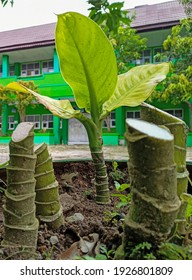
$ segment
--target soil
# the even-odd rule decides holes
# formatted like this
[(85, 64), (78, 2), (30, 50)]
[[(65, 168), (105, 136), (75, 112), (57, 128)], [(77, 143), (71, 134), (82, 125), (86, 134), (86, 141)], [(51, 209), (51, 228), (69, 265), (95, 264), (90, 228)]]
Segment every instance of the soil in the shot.
[[(127, 213), (128, 205), (117, 209), (116, 208), (120, 198), (111, 196), (111, 203), (107, 205), (98, 205), (95, 201), (94, 170), (92, 162), (86, 162), (72, 162), (54, 163), (54, 169), (56, 178), (59, 183), (60, 200), (63, 207), (63, 213), (65, 222), (63, 226), (56, 230), (51, 230), (44, 224), (40, 223), (38, 234), (37, 249), (35, 253), (31, 254), (26, 252), (22, 253), (19, 250), (12, 252), (9, 248), (0, 247), (0, 259), (50, 259), (54, 260), (58, 259), (89, 258), (101, 257), (109, 259), (113, 259), (115, 251), (122, 242), (123, 224), (123, 218)], [(115, 186), (115, 180), (120, 184), (129, 182), (128, 176), (127, 163), (118, 163), (118, 167), (115, 173), (112, 163), (108, 161), (107, 168), (109, 177), (110, 189), (111, 195), (117, 192)], [(0, 192), (0, 244), (3, 239), (4, 233), (2, 208), (4, 197), (2, 192)], [(1, 170), (0, 178), (6, 182), (5, 170)], [(123, 194), (128, 195), (129, 190), (125, 190)], [(1, 188), (5, 188), (5, 184), (1, 183)]]

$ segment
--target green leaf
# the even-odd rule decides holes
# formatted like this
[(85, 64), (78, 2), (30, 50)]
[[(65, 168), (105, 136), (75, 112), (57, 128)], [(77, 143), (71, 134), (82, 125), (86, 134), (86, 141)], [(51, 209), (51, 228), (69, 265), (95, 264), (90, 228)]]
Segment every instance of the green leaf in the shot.
[(140, 66), (135, 67), (130, 70), (125, 74), (119, 75), (116, 89), (110, 99), (103, 104), (103, 111), (101, 115), (100, 119), (104, 119), (108, 113), (117, 108), (123, 106), (138, 106), (149, 97), (156, 85), (164, 79), (169, 71), (170, 65), (169, 63), (163, 63), (159, 64), (151, 64)]
[(66, 82), (70, 85), (73, 90), (74, 95), (79, 108), (85, 108), (86, 112), (91, 112), (95, 111), (97, 115), (101, 112), (102, 104), (111, 97), (115, 89), (117, 81), (117, 70), (115, 54), (111, 44), (102, 30), (96, 23), (87, 17), (75, 12), (67, 12), (69, 13), (62, 14), (58, 16), (58, 20), (56, 28), (56, 47), (60, 62), (60, 66), (62, 74)]
[(6, 86), (6, 88), (24, 93), (30, 93), (34, 95), (38, 101), (38, 102), (42, 104), (56, 116), (63, 118), (69, 119), (75, 117), (77, 118), (81, 116), (82, 115), (79, 110), (74, 110), (69, 100), (57, 100), (50, 98), (46, 96), (41, 95), (32, 90), (31, 90), (16, 82), (12, 82)]

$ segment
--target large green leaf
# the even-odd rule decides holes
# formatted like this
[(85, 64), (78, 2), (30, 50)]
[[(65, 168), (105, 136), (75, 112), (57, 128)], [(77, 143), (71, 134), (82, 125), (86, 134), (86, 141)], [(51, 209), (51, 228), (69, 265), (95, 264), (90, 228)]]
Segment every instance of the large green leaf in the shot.
[(39, 103), (43, 104), (45, 107), (53, 113), (53, 115), (58, 116), (58, 117), (67, 119), (72, 118), (78, 118), (82, 115), (79, 110), (74, 110), (69, 100), (56, 100), (46, 96), (41, 95), (30, 89), (16, 82), (12, 82), (5, 87), (12, 90), (14, 90), (25, 93), (30, 93), (35, 96)]
[(123, 106), (138, 106), (149, 97), (153, 90), (156, 85), (164, 79), (169, 71), (170, 65), (169, 63), (163, 63), (159, 64), (151, 64), (135, 67), (130, 70), (125, 74), (119, 75), (116, 89), (110, 99), (103, 104), (103, 111), (101, 115), (100, 119), (103, 119), (108, 113), (117, 108)]
[(56, 32), (55, 36), (56, 40), (56, 47), (59, 58), (61, 71), (66, 82), (70, 85), (73, 90), (75, 98), (79, 108), (85, 108), (87, 112), (91, 112), (91, 114), (95, 111), (97, 115), (102, 108), (102, 104), (111, 97), (115, 89), (117, 81), (117, 70), (115, 54), (111, 44), (102, 30), (96, 23), (87, 17), (75, 12), (68, 12), (58, 16), (58, 20), (56, 28)]

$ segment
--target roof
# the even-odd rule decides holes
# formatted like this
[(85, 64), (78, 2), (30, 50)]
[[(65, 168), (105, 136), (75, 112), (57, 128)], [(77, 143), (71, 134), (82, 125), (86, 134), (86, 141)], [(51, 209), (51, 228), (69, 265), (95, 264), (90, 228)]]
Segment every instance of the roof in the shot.
[(30, 48), (34, 47), (43, 46), (48, 46), (54, 44), (54, 35), (56, 23), (49, 23), (51, 24), (46, 24), (42, 25), (29, 27), (13, 30), (0, 32), (0, 52), (22, 49)]
[[(171, 1), (163, 3), (148, 5), (138, 6), (133, 9), (130, 9), (130, 15), (136, 13), (136, 17), (131, 26), (135, 28), (139, 31), (168, 27), (173, 26), (179, 23), (179, 20), (186, 17), (183, 7), (179, 3), (178, 1)], [(0, 53), (10, 51), (22, 49), (28, 49), (36, 47), (54, 45), (54, 35), (56, 23), (51, 23), (42, 25), (35, 26), (13, 30), (0, 32)]]
[(132, 23), (132, 27), (136, 28), (138, 31), (154, 29), (169, 27), (173, 26), (179, 23), (180, 20), (187, 17), (183, 7), (177, 0), (176, 1), (172, 1), (161, 3), (149, 5), (136, 6), (135, 8), (129, 10), (131, 15), (135, 14), (135, 18), (133, 22)]

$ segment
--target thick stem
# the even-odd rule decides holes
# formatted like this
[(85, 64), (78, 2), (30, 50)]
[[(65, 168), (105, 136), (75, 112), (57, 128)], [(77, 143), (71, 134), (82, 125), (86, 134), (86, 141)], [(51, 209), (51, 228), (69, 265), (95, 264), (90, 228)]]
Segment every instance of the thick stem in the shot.
[(13, 133), (11, 142), (9, 143), (10, 153), (10, 160), (9, 165), (7, 168), (7, 189), (5, 193), (6, 202), (3, 208), (5, 220), (4, 219), (5, 237), (3, 241), (3, 246), (6, 246), (14, 248), (23, 247), (29, 247), (34, 250), (36, 249), (38, 228), (38, 221), (35, 215), (35, 185), (34, 172), (36, 161), (36, 157), (33, 152), (33, 141), (34, 135), (33, 130), (34, 124), (25, 122), (19, 124)]
[(173, 136), (166, 130), (155, 125), (139, 120), (127, 119), (127, 131), (125, 135), (127, 142), (129, 157), (128, 167), (130, 176), (132, 197), (132, 202), (127, 215), (125, 218), (124, 233), (124, 241), (125, 251), (129, 241), (135, 241), (139, 243), (147, 241), (155, 244), (166, 240), (175, 221), (180, 204), (177, 193), (176, 166), (174, 162), (174, 153)]
[(96, 148), (93, 149), (90, 147), (92, 157), (95, 169), (96, 174), (95, 177), (96, 197), (96, 202), (99, 204), (105, 204), (110, 202), (109, 185), (108, 180), (107, 169), (105, 163), (103, 154), (102, 147), (95, 149)]
[(86, 129), (88, 135), (89, 141), (89, 145), (93, 162), (95, 169), (96, 174), (95, 176), (96, 198), (96, 202), (99, 204), (106, 204), (110, 202), (109, 184), (108, 179), (107, 169), (105, 164), (102, 146), (103, 146), (102, 135), (101, 137), (102, 126), (102, 122), (100, 121), (97, 127), (92, 120), (81, 120), (83, 119), (79, 120), (82, 122)]
[(36, 213), (38, 217), (41, 222), (45, 222), (49, 227), (56, 229), (60, 227), (64, 223), (62, 209), (59, 199), (59, 195), (58, 182), (57, 182), (54, 174), (52, 158), (49, 154), (47, 144), (43, 143), (36, 148), (35, 153), (37, 156), (37, 160), (35, 169), (36, 187)]
[[(163, 111), (148, 104), (143, 103), (141, 107), (141, 118), (146, 121), (152, 122), (158, 125), (163, 125), (167, 127), (174, 136), (174, 158), (177, 168), (177, 194), (180, 198), (183, 193), (187, 193), (188, 181), (188, 172), (186, 166), (186, 156), (187, 146), (186, 144), (187, 140), (188, 128), (186, 124), (181, 120)], [(182, 206), (183, 202), (182, 202), (180, 211), (178, 214), (178, 232), (184, 235), (184, 230), (186, 221), (184, 207), (186, 211), (186, 204)]]

